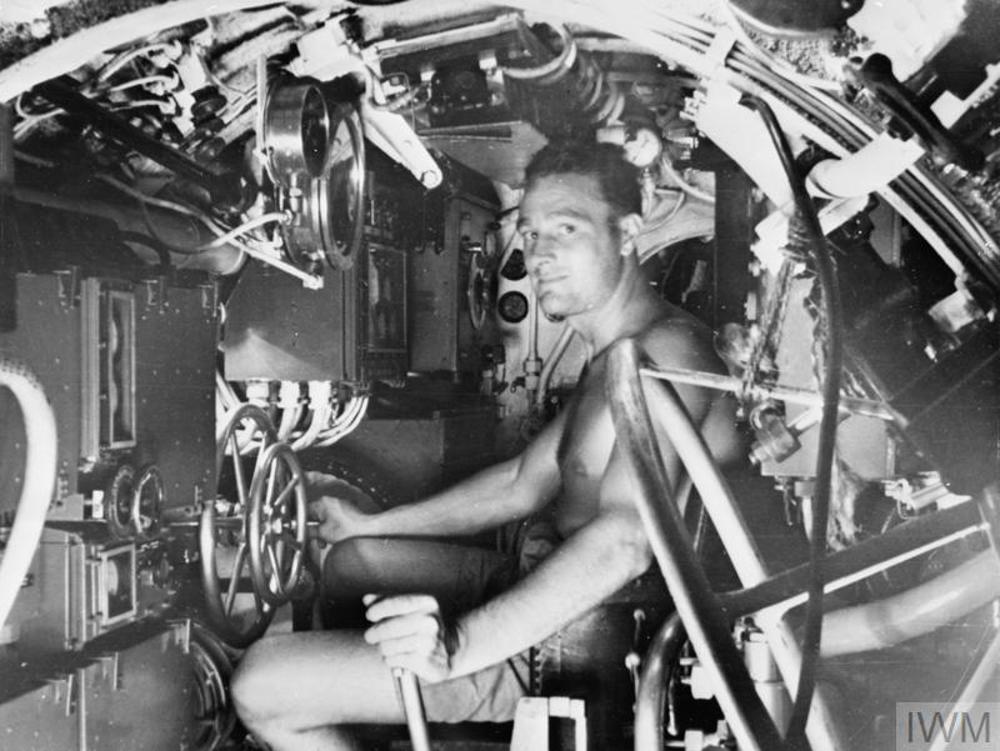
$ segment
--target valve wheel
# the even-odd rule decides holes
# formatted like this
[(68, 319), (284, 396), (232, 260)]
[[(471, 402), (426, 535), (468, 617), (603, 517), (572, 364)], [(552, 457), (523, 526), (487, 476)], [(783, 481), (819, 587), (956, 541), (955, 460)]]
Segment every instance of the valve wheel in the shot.
[[(250, 492), (243, 449), (252, 442), (259, 441), (260, 447), (252, 476), (257, 474), (256, 468), (268, 446), (277, 440), (277, 433), (268, 415), (257, 406), (245, 404), (235, 410), (217, 437), (216, 467), (220, 485), (216, 500), (206, 502), (200, 516), (199, 539), (202, 579), (207, 614), (213, 626), (224, 641), (237, 648), (246, 647), (263, 634), (274, 615), (274, 607), (259, 595), (250, 566), (246, 513), (249, 506)], [(237, 594), (253, 593), (253, 608), (237, 607)], [(229, 559), (228, 578), (223, 578), (219, 572), (220, 551), (224, 551)], [(227, 460), (231, 463), (233, 486), (223, 480)], [(249, 435), (249, 440), (240, 441)]]
[(250, 502), (247, 519), (247, 536), (251, 573), (256, 591), (265, 602), (276, 607), (288, 602), (301, 573), (306, 546), (307, 526), (307, 500), (305, 476), (293, 449), (286, 443), (274, 443), (261, 453), (249, 492)]
[(105, 515), (108, 527), (113, 537), (117, 539), (129, 539), (134, 533), (133, 502), (137, 487), (135, 481), (136, 477), (134, 468), (128, 464), (122, 464), (116, 471), (105, 492)]
[(159, 530), (161, 514), (165, 504), (165, 487), (162, 475), (157, 467), (152, 465), (145, 468), (135, 483), (131, 508), (131, 523), (136, 534), (141, 537), (154, 537)]

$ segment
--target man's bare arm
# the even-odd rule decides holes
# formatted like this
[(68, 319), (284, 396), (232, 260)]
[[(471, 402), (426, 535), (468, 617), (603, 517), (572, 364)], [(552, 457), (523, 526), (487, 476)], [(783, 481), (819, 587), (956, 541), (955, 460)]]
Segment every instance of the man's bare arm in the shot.
[(458, 623), (458, 646), (452, 657), (450, 677), (471, 673), (519, 652), (539, 642), (599, 604), (649, 567), (651, 555), (640, 521), (633, 510), (620, 509), (602, 514), (573, 534), (527, 577), (489, 602), (463, 616)]
[(548, 502), (558, 490), (560, 480), (556, 452), (565, 421), (561, 416), (548, 425), (524, 452), (517, 457), (485, 469), (450, 488), (416, 503), (400, 505), (376, 514), (363, 514), (335, 499), (322, 499), (312, 505), (313, 512), (321, 521), (320, 534), (328, 543), (356, 536), (453, 536), (474, 534), (526, 516)]

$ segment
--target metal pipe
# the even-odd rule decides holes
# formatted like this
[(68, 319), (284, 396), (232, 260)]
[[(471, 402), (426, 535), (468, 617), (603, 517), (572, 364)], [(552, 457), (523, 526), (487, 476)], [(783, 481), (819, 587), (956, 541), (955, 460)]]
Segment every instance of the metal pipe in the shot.
[(716, 687), (718, 701), (742, 749), (772, 750), (782, 747), (781, 736), (765, 710), (730, 634), (728, 620), (696, 556), (673, 495), (673, 488), (658, 450), (639, 374), (637, 345), (632, 339), (625, 339), (614, 344), (609, 355), (606, 389), (616, 434), (636, 483), (636, 505), (649, 541), (695, 650)]
[[(693, 370), (657, 366), (657, 368), (641, 368), (641, 374), (652, 378), (739, 394), (746, 392), (750, 400), (761, 401), (768, 399), (777, 399), (788, 403), (811, 407), (822, 407), (823, 397), (816, 392), (795, 387), (778, 385), (770, 386), (758, 384), (752, 386), (747, 390), (740, 378)], [(845, 396), (840, 399), (841, 412), (847, 412), (891, 422), (905, 424), (889, 406), (879, 401)]]
[(890, 647), (912, 638), (925, 634), (974, 610), (1000, 595), (1000, 568), (993, 553), (989, 550), (925, 583), (899, 594), (876, 602), (845, 608), (826, 614), (820, 655), (828, 657)]
[(663, 716), (669, 672), (684, 641), (685, 631), (679, 615), (675, 612), (663, 624), (648, 647), (642, 666), (636, 700), (634, 751), (657, 751), (664, 748)]
[(41, 383), (25, 364), (8, 358), (0, 358), (0, 387), (9, 390), (21, 410), (25, 439), (25, 461), (22, 484), (12, 527), (0, 559), (0, 629), (4, 625), (24, 581), (42, 534), (48, 510), (56, 485), (58, 450), (56, 418)]
[[(763, 561), (746, 523), (732, 494), (701, 435), (669, 382), (663, 380), (656, 407), (661, 413), (661, 425), (696, 487), (744, 586), (754, 586), (768, 578)], [(794, 694), (797, 685), (801, 654), (794, 632), (778, 613), (763, 612), (757, 620), (764, 633), (789, 692)], [(824, 688), (819, 686), (807, 730), (814, 751), (835, 751), (848, 745), (835, 724), (826, 699)], [(613, 415), (620, 395), (616, 391), (610, 399)], [(651, 442), (646, 449), (658, 454), (655, 444)], [(633, 353), (633, 366), (639, 369)], [(695, 648), (700, 656), (704, 650), (699, 650), (696, 643)], [(643, 373), (657, 373), (643, 369)], [(754, 692), (756, 703), (760, 701)]]
[[(917, 518), (878, 537), (868, 539), (850, 548), (830, 555), (825, 564), (828, 577), (826, 591), (831, 592), (878, 572), (983, 529), (984, 523), (974, 502), (969, 501), (954, 507)], [(748, 614), (767, 608), (776, 607), (787, 610), (803, 601), (809, 573), (809, 564), (803, 564), (778, 574), (755, 586), (723, 595), (723, 604), (731, 617)]]
[(431, 751), (430, 742), (425, 712), (419, 686), (416, 675), (410, 671), (402, 668), (393, 668), (392, 671), (409, 733), (413, 751)]

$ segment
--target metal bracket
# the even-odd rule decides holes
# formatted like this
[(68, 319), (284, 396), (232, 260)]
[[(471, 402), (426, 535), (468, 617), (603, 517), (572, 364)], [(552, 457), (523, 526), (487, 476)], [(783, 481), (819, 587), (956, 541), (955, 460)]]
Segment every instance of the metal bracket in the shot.
[(162, 314), (168, 305), (168, 298), (166, 280), (162, 277), (157, 277), (152, 279), (146, 279), (142, 283), (146, 290), (145, 303), (147, 308), (155, 309), (157, 312)]
[(207, 319), (213, 321), (218, 318), (219, 312), (220, 300), (218, 282), (214, 281), (200, 286), (201, 294), (201, 303)]
[(549, 719), (553, 717), (571, 719), (574, 726), (574, 751), (586, 751), (588, 747), (585, 701), (578, 699), (571, 699), (567, 697), (524, 697), (519, 700), (516, 711), (510, 749), (512, 751), (549, 751)]
[(183, 619), (169, 622), (170, 630), (165, 636), (164, 643), (164, 649), (171, 645), (171, 637), (174, 645), (179, 646), (181, 650), (185, 655), (190, 653), (190, 649), (192, 628), (192, 623), (191, 619)]
[(58, 281), (58, 293), (60, 305), (64, 310), (69, 310), (76, 307), (80, 301), (81, 278), (79, 267), (75, 266), (69, 266), (68, 268), (60, 270), (54, 272)]
[(102, 678), (106, 679), (109, 683), (112, 692), (117, 692), (122, 689), (120, 669), (120, 653), (116, 651), (110, 654), (99, 657), (99, 662), (101, 666), (101, 672)]
[(68, 717), (72, 716), (76, 708), (76, 674), (70, 673), (58, 678), (50, 679), (46, 681), (52, 689), (52, 702), (57, 705), (61, 704), (64, 706), (65, 716)]

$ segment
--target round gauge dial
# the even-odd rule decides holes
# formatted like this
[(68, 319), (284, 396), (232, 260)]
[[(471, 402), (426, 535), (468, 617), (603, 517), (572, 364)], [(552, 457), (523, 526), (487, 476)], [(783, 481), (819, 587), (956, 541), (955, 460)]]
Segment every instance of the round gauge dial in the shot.
[(640, 168), (644, 169), (654, 164), (662, 152), (662, 141), (659, 135), (652, 129), (648, 127), (638, 127), (631, 137), (627, 139), (624, 146), (627, 161)]
[(501, 296), (498, 302), (498, 313), (503, 320), (509, 323), (517, 323), (523, 320), (527, 316), (529, 303), (525, 295), (516, 291), (510, 291)]

